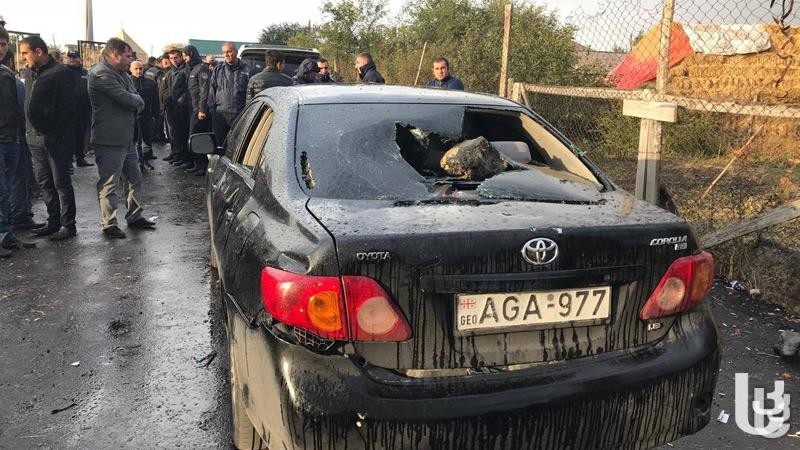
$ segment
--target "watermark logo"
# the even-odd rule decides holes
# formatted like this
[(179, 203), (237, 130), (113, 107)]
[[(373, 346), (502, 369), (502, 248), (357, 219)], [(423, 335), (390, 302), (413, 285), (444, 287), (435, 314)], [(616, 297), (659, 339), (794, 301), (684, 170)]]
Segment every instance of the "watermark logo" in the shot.
[[(790, 415), (789, 404), (791, 395), (784, 393), (784, 381), (780, 380), (774, 382), (774, 390), (765, 395), (765, 388), (753, 388), (753, 401), (750, 402), (749, 373), (735, 373), (735, 417), (737, 426), (743, 431), (747, 433), (773, 439), (782, 437), (788, 433), (790, 426), (788, 422)], [(767, 408), (765, 400), (771, 400), (772, 408)], [(753, 411), (753, 424), (750, 423), (750, 410)]]

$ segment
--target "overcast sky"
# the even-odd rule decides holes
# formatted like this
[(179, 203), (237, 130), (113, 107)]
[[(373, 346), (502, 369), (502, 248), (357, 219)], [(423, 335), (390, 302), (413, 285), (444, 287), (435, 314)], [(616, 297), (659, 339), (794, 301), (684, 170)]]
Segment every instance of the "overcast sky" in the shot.
[[(94, 40), (103, 41), (116, 34), (121, 26), (145, 50), (158, 52), (166, 43), (185, 42), (190, 38), (222, 40), (255, 41), (261, 29), (269, 24), (282, 22), (319, 23), (323, 20), (320, 10), (323, 0), (262, 1), (254, 0), (177, 1), (173, 0), (135, 0), (126, 2), (117, 0), (94, 0)], [(557, 12), (562, 19), (579, 26), (578, 41), (598, 49), (609, 49), (615, 39), (627, 40), (627, 36), (632, 35), (656, 22), (660, 15), (661, 0), (528, 0), (536, 4), (543, 4)], [(84, 0), (34, 0), (20, 1), (6, 0), (0, 7), (0, 13), (5, 19), (9, 30), (40, 33), (48, 43), (56, 42), (60, 46), (84, 38)], [(677, 0), (678, 6), (676, 14), (679, 20), (691, 22), (752, 23), (771, 20), (767, 0)], [(400, 13), (405, 0), (387, 0), (393, 17)]]
[[(110, 0), (94, 0), (94, 40), (103, 41), (116, 34), (121, 26), (145, 51), (158, 50), (166, 43), (185, 42), (190, 38), (221, 40), (256, 41), (261, 29), (270, 24), (283, 22), (318, 23), (323, 20), (320, 10), (323, 0), (260, 1), (254, 0), (217, 0), (213, 1), (139, 0), (128, 1)], [(48, 43), (56, 42), (60, 46), (84, 38), (84, 0), (38, 0), (16, 1), (9, 0), (0, 5), (0, 13), (5, 19), (9, 30), (40, 33)], [(557, 7), (566, 15), (581, 5), (594, 9), (599, 0), (537, 0), (532, 2)], [(398, 15), (405, 0), (388, 0), (393, 16)]]

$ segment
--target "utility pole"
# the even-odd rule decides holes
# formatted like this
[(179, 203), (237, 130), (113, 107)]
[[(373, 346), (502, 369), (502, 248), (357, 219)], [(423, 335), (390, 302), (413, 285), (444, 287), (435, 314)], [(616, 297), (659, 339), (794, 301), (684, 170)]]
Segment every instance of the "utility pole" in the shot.
[(92, 0), (85, 0), (85, 40), (90, 41), (94, 41), (93, 34), (93, 15)]

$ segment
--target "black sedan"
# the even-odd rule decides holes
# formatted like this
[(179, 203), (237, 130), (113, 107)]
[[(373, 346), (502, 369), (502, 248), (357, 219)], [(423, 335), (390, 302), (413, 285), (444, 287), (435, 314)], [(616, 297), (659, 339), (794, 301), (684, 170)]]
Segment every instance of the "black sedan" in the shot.
[(234, 444), (238, 447), (283, 449), (428, 448), (436, 449), (647, 448), (699, 431), (708, 421), (720, 358), (719, 335), (704, 299), (713, 281), (713, 262), (684, 220), (619, 190), (582, 153), (538, 115), (513, 102), (493, 96), (391, 86), (310, 86), (268, 89), (246, 106), (220, 149), (207, 134), (191, 136), (193, 152), (212, 154), (207, 179), (212, 264), (218, 266), (228, 315), (227, 330), (230, 346)]

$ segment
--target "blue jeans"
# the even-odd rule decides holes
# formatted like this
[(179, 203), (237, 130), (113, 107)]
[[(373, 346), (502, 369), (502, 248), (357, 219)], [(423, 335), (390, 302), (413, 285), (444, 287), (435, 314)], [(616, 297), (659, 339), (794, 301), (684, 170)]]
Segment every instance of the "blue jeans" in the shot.
[(10, 223), (10, 214), (9, 187), (13, 184), (14, 172), (17, 166), (17, 161), (19, 157), (19, 144), (15, 143), (0, 143), (0, 244), (7, 244), (13, 242), (15, 239)]
[(19, 152), (19, 156), (16, 167), (13, 168), (14, 176), (12, 181), (8, 186), (9, 191), (10, 213), (10, 222), (12, 226), (21, 225), (27, 225), (33, 223), (33, 218), (31, 196), (32, 196), (30, 183), (33, 178), (33, 173), (31, 155), (23, 131), (21, 138)]

